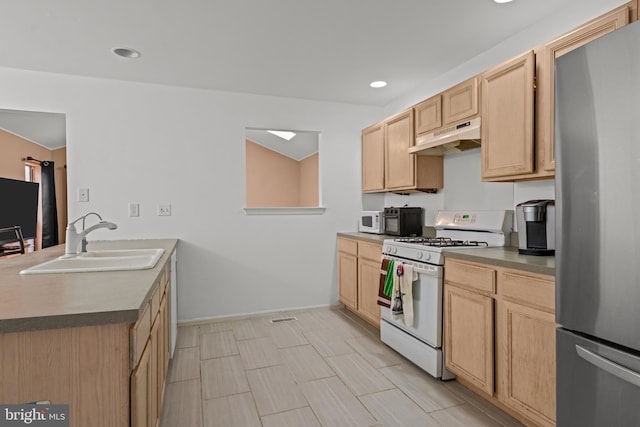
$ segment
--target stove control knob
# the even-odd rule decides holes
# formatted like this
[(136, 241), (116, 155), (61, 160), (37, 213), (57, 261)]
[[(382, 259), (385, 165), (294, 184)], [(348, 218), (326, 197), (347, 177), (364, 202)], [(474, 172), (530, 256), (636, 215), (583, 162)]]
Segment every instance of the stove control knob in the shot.
[(427, 261), (431, 258), (431, 254), (427, 252), (428, 253), (424, 253), (424, 260)]
[(394, 247), (393, 249), (392, 247), (392, 252), (393, 254), (397, 254), (398, 249)]
[(418, 260), (421, 260), (422, 259), (424, 255), (423, 252), (418, 252), (417, 255)]
[(385, 254), (386, 253), (390, 253), (391, 249), (390, 246), (387, 245), (384, 249)]

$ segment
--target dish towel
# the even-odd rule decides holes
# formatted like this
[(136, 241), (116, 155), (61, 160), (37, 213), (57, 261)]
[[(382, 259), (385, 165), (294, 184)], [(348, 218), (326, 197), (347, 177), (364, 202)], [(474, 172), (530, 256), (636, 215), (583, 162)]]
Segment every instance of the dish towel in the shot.
[(386, 287), (387, 281), (390, 281), (392, 288), (393, 274), (393, 268), (394, 260), (384, 259), (383, 258), (381, 266), (379, 284), (379, 292), (377, 300), (377, 304), (384, 307), (390, 307), (391, 301), (391, 288), (387, 294)]
[(413, 282), (417, 280), (417, 274), (411, 265), (405, 264), (398, 264), (393, 275), (393, 281), (392, 304), (391, 308), (393, 320), (403, 320), (406, 326), (413, 326), (414, 315), (413, 310), (413, 303), (412, 288)]

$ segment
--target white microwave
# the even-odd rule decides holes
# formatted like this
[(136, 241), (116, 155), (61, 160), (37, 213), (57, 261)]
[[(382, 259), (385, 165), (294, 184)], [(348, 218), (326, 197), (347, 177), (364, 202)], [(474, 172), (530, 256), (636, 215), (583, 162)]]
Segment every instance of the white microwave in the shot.
[(362, 211), (359, 218), (358, 231), (363, 232), (377, 234), (384, 234), (385, 231), (383, 211)]

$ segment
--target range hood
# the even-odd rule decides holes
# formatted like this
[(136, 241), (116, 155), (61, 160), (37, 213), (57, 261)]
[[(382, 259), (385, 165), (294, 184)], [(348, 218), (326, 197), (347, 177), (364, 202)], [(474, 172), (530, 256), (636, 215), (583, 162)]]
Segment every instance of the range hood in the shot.
[(416, 144), (408, 150), (409, 154), (440, 156), (446, 154), (458, 152), (480, 147), (481, 131), (480, 125), (482, 120), (478, 117), (473, 119), (438, 131), (433, 133), (421, 135), (416, 138)]

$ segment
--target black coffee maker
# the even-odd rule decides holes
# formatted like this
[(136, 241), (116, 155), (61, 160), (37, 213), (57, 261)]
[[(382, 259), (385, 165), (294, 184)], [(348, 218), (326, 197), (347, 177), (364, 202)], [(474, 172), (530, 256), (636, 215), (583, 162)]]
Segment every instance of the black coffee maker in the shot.
[(529, 255), (538, 255), (542, 256), (555, 254), (555, 204), (554, 200), (533, 200), (521, 203), (516, 206), (516, 216), (518, 232), (519, 248), (519, 253)]

